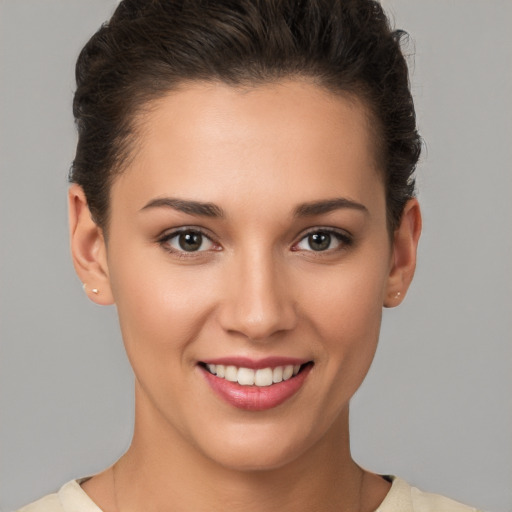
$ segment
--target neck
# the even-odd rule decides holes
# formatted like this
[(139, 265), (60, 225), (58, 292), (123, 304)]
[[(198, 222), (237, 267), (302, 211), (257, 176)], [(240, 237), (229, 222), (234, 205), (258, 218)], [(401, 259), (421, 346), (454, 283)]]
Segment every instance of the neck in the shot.
[(232, 509), (242, 512), (306, 511), (317, 510), (326, 511), (360, 510), (366, 474), (355, 464), (350, 455), (348, 429), (348, 407), (325, 435), (305, 452), (293, 460), (274, 468), (242, 471), (223, 466), (207, 457), (188, 442), (164, 420), (158, 421), (147, 411), (137, 410), (134, 437), (129, 450), (116, 464), (115, 473), (117, 509), (121, 512), (139, 511), (145, 509), (159, 512), (196, 510), (221, 511)]

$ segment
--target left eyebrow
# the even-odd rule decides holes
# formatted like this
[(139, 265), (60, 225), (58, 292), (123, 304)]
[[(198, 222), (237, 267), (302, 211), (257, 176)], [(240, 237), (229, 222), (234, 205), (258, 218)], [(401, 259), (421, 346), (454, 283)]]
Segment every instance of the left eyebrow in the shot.
[(368, 209), (363, 204), (344, 198), (335, 198), (324, 200), (304, 203), (297, 206), (294, 211), (294, 217), (306, 217), (324, 214), (341, 209), (354, 209), (368, 214)]
[(149, 201), (141, 210), (141, 211), (153, 208), (170, 208), (187, 214), (208, 217), (224, 217), (224, 213), (222, 209), (213, 203), (188, 200), (168, 197), (158, 198)]

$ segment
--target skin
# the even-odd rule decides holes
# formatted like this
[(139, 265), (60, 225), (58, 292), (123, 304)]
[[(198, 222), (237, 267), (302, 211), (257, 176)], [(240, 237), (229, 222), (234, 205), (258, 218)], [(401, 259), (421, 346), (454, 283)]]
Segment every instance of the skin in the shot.
[[(171, 93), (154, 103), (138, 124), (138, 147), (128, 169), (112, 184), (108, 240), (91, 219), (82, 189), (74, 184), (69, 191), (72, 250), (75, 267), (91, 299), (100, 304), (116, 303), (126, 349), (136, 377), (136, 414), (134, 436), (130, 450), (112, 468), (82, 484), (84, 489), (104, 511), (174, 510), (312, 511), (375, 510), (389, 490), (389, 482), (358, 467), (349, 455), (348, 404), (365, 377), (376, 350), (383, 306), (396, 306), (402, 301), (413, 276), (422, 221), (417, 200), (408, 201), (399, 228), (390, 238), (386, 222), (385, 192), (370, 129), (371, 118), (363, 104), (354, 98), (332, 95), (315, 85), (295, 80), (242, 90), (221, 84), (197, 83)], [(265, 411), (243, 411), (223, 401), (208, 387), (197, 361), (228, 356), (245, 356), (254, 359), (270, 356), (299, 357), (315, 363), (300, 391), (285, 403)], [(143, 207), (163, 197), (212, 203), (223, 210), (222, 218), (185, 213), (168, 206)], [(181, 253), (177, 239), (161, 239), (181, 227), (200, 229), (208, 236), (198, 252)], [(293, 215), (300, 205), (342, 197), (360, 205), (302, 216)], [(313, 251), (307, 233), (324, 228), (341, 233), (325, 251)]]

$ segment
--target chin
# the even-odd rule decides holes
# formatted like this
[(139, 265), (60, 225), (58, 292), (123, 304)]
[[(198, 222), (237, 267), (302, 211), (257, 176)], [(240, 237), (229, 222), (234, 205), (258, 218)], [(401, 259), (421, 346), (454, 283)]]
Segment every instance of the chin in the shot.
[[(262, 425), (240, 424), (230, 428), (218, 429), (211, 438), (204, 431), (198, 448), (212, 461), (229, 470), (240, 472), (267, 471), (281, 468), (301, 458), (322, 436), (323, 432), (316, 432), (308, 429), (306, 425), (296, 425), (295, 429), (287, 425), (272, 424)], [(211, 440), (205, 443), (207, 437)]]
[(293, 462), (299, 455), (296, 450), (288, 449), (281, 447), (274, 449), (256, 447), (247, 443), (247, 446), (237, 448), (235, 447), (223, 450), (222, 453), (211, 453), (210, 458), (218, 464), (228, 470), (243, 473), (269, 471), (281, 468)]

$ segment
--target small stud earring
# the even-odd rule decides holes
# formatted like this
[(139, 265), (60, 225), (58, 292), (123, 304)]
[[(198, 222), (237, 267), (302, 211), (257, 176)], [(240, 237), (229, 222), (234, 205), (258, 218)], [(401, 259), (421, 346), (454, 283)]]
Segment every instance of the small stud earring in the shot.
[(400, 298), (401, 294), (401, 292), (397, 292), (395, 296), (395, 300), (396, 299)]
[[(99, 290), (96, 288), (92, 288), (91, 291), (92, 293), (97, 294), (99, 293)], [(86, 283), (83, 283), (82, 287), (84, 292), (86, 292), (87, 294), (86, 287), (87, 287)]]

